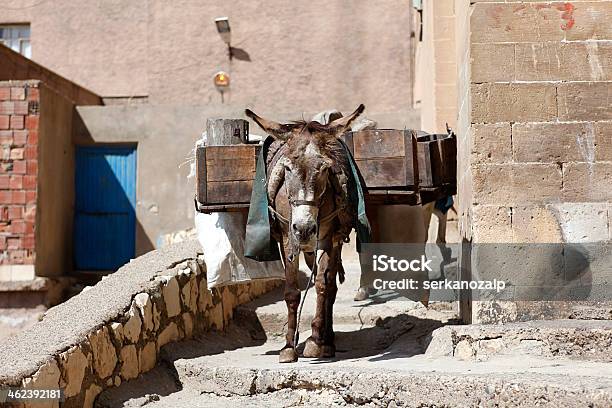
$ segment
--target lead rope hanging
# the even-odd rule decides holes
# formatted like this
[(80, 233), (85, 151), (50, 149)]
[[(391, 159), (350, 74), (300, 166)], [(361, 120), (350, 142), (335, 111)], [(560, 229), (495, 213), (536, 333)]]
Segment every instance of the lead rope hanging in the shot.
[[(311, 273), (310, 278), (307, 284), (303, 298), (301, 299), (298, 311), (295, 331), (294, 334), (294, 345), (293, 347), (297, 355), (298, 338), (299, 334), (299, 328), (303, 306), (309, 289), (313, 282), (313, 278), (316, 277), (318, 266), (317, 257), (318, 253), (319, 235), (319, 224), (317, 221), (317, 237), (313, 262), (313, 267)], [(299, 264), (299, 257), (298, 262)]]

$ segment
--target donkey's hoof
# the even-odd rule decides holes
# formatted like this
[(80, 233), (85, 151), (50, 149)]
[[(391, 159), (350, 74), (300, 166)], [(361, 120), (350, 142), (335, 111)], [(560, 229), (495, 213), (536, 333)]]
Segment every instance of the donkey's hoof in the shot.
[(318, 358), (322, 357), (322, 346), (317, 345), (315, 341), (311, 338), (310, 337), (306, 340), (303, 355), (303, 356), (307, 358)]
[(298, 361), (298, 355), (294, 348), (285, 348), (280, 351), (279, 358), (279, 363), (290, 363)]
[(324, 358), (330, 358), (335, 357), (335, 345), (324, 345), (321, 347), (322, 351), (321, 357)]

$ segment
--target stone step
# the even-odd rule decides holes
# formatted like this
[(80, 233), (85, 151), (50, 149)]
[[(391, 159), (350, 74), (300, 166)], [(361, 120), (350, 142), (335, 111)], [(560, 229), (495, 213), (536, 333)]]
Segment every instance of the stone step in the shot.
[[(398, 400), (409, 406), (437, 406), (450, 404), (464, 406), (506, 404), (530, 406), (543, 405), (548, 401), (554, 401), (554, 406), (610, 406), (612, 402), (612, 368), (605, 358), (576, 361), (586, 351), (562, 354), (530, 353), (529, 358), (523, 358), (527, 352), (520, 348), (505, 352), (489, 353), (486, 358), (460, 359), (458, 355), (447, 355), (433, 350), (441, 350), (442, 339), (449, 337), (458, 344), (470, 338), (485, 342), (508, 326), (471, 327), (463, 326), (429, 326), (413, 316), (403, 315), (380, 320), (376, 325), (364, 328), (357, 325), (337, 325), (336, 330), (337, 353), (334, 359), (321, 360), (300, 358), (296, 364), (278, 364), (278, 352), (284, 343), (282, 338), (262, 336), (261, 328), (251, 320), (246, 326), (242, 316), (238, 316), (237, 323), (226, 335), (211, 332), (197, 341), (181, 343), (163, 351), (163, 360), (171, 367), (185, 390), (230, 398), (271, 394), (296, 397), (294, 392), (331, 393), (346, 403), (364, 404), (371, 403), (386, 405)], [(609, 329), (606, 322), (532, 322), (509, 325), (511, 336), (501, 332), (501, 341), (534, 339), (559, 338), (578, 332), (584, 342), (596, 335), (594, 342), (603, 348), (600, 357), (611, 348), (604, 343)], [(273, 406), (274, 398), (262, 398)], [(487, 343), (481, 343), (482, 350), (487, 350)], [(310, 334), (304, 330), (302, 340)], [(555, 344), (570, 344), (564, 340)]]
[(311, 361), (288, 366), (281, 366), (277, 364), (273, 367), (220, 365), (194, 361), (181, 360), (174, 363), (184, 389), (220, 396), (256, 396), (287, 390), (307, 390), (311, 392), (327, 391), (337, 395), (346, 403), (359, 405), (369, 403), (384, 406), (394, 403), (410, 406), (471, 406), (487, 405), (540, 406), (554, 400), (553, 406), (580, 406), (609, 407), (612, 402), (612, 377), (605, 378), (596, 374), (603, 366), (573, 368), (569, 365), (560, 370), (556, 366), (554, 375), (544, 368), (530, 372), (505, 370), (501, 364), (471, 372), (469, 365), (448, 367), (451, 362), (445, 362), (446, 370), (439, 364), (432, 365), (437, 369), (431, 370), (398, 368), (397, 361), (387, 361), (386, 367), (375, 365), (357, 367), (353, 365), (335, 364), (330, 365), (315, 361)]
[(503, 325), (456, 325), (441, 327), (433, 331), (427, 342), (426, 355), (430, 357), (450, 356), (463, 360), (483, 361), (499, 354), (525, 356), (523, 355), (540, 356), (552, 359), (559, 358), (568, 358), (580, 360), (612, 362), (612, 320), (554, 320), (552, 321), (534, 321), (514, 323), (507, 323)]

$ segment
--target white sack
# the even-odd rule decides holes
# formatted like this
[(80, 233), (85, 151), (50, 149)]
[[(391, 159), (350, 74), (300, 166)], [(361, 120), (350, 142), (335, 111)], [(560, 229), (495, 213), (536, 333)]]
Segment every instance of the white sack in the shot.
[(203, 249), (203, 253), (206, 266), (208, 287), (217, 287), (257, 279), (284, 279), (284, 269), (280, 261), (268, 262), (258, 262), (244, 257), (244, 242), (246, 223), (246, 215), (240, 212), (226, 212), (207, 214), (196, 212), (195, 221), (198, 239)]

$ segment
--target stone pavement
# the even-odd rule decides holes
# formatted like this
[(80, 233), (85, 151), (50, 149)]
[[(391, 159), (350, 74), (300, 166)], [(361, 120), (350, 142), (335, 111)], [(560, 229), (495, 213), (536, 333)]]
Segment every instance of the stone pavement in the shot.
[[(489, 325), (460, 326), (449, 303), (434, 303), (427, 309), (419, 303), (386, 294), (387, 302), (379, 298), (357, 303), (351, 300), (359, 278), (356, 264), (349, 262), (347, 266), (347, 282), (339, 288), (336, 310), (337, 355), (333, 360), (301, 359), (296, 364), (278, 364), (278, 351), (284, 343), (285, 306), (280, 289), (242, 307), (236, 314), (234, 324), (224, 333), (211, 332), (197, 339), (168, 346), (163, 350), (160, 366), (140, 378), (104, 392), (98, 400), (98, 407), (123, 407), (234, 407), (240, 404), (251, 407), (324, 406), (494, 406), (549, 406), (553, 407), (612, 406), (612, 321), (564, 321), (515, 323), (501, 326)], [(307, 339), (314, 303), (313, 290), (308, 296), (302, 317), (301, 340)]]

